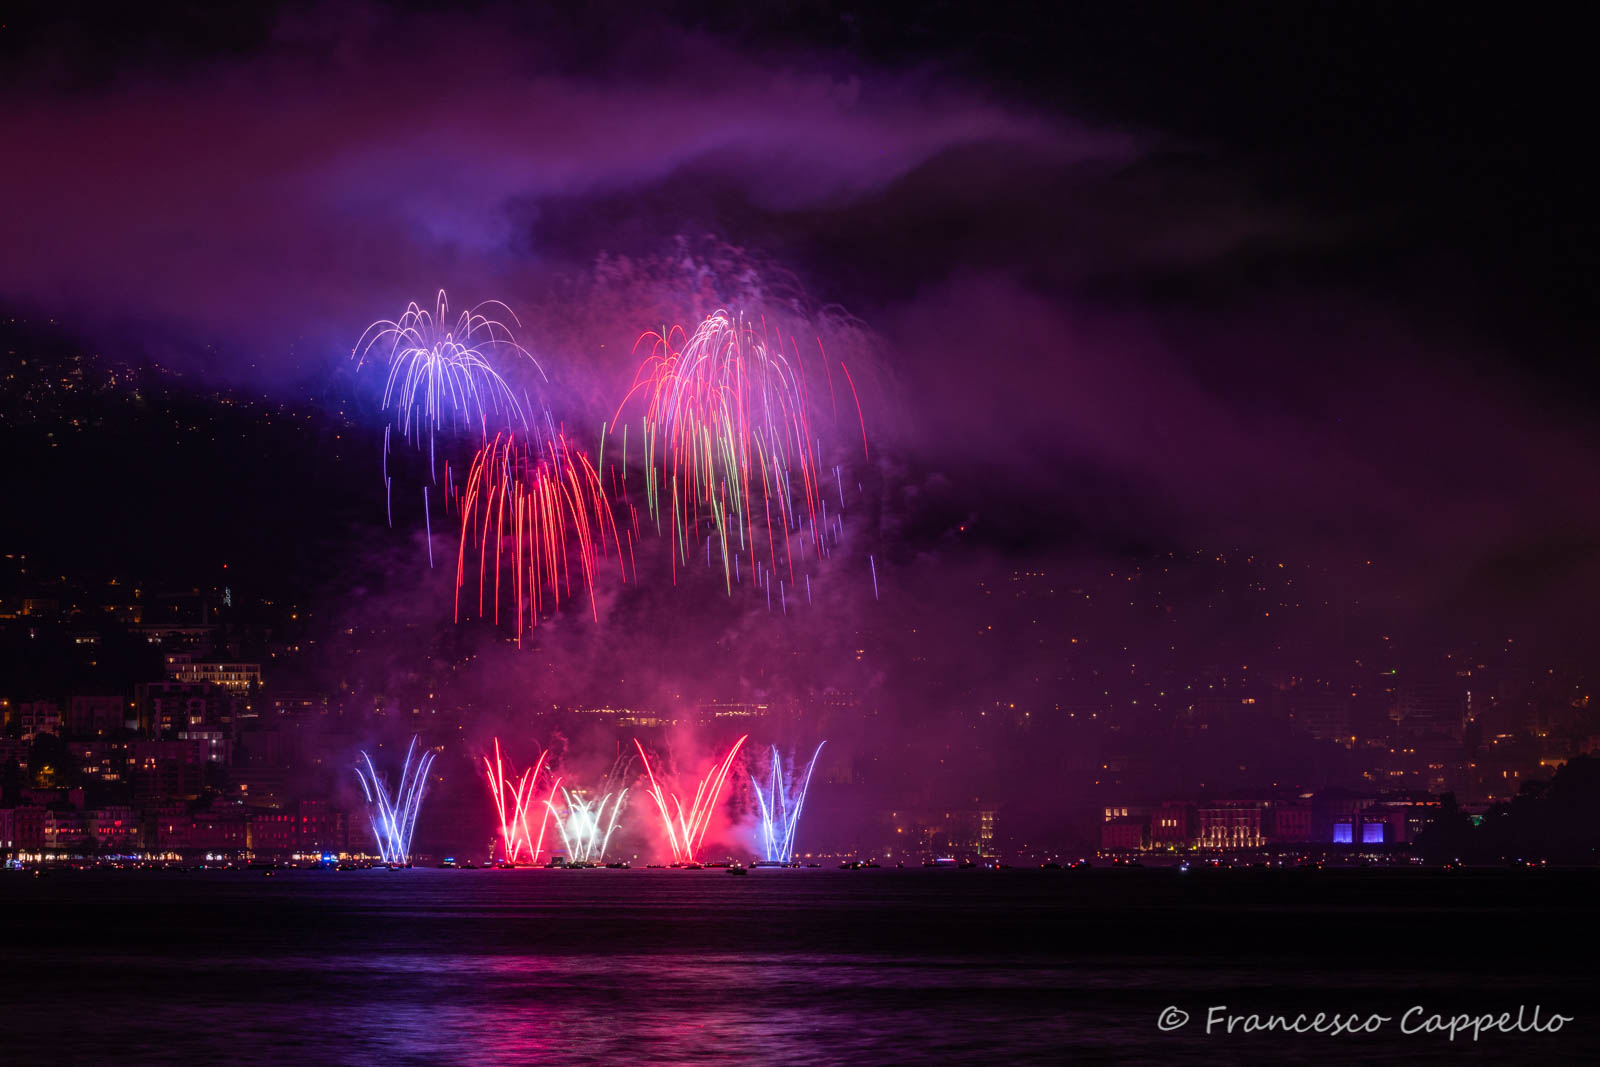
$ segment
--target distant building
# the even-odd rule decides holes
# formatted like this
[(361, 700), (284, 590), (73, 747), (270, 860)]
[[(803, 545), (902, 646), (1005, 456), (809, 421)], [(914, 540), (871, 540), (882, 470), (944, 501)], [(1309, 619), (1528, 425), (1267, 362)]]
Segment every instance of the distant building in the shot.
[(1100, 847), (1102, 851), (1109, 852), (1138, 851), (1149, 848), (1151, 843), (1151, 821), (1142, 816), (1118, 817), (1101, 823), (1101, 836)]
[(23, 616), (43, 618), (52, 618), (59, 614), (59, 601), (53, 597), (32, 596), (23, 598), (20, 611)]
[(136, 796), (143, 798), (194, 798), (204, 789), (205, 756), (201, 742), (174, 739), (136, 741), (132, 743), (132, 767)]
[(1465, 748), (1459, 739), (1436, 734), (1398, 740), (1389, 750), (1374, 784), (1382, 790), (1401, 790), (1440, 793), (1450, 791), (1465, 792), (1471, 783), (1470, 767)]
[(30, 745), (29, 741), (18, 738), (10, 738), (0, 737), (0, 767), (13, 763), (23, 768), (27, 768)]
[(1356, 843), (1360, 813), (1377, 801), (1377, 795), (1369, 793), (1359, 793), (1344, 789), (1319, 790), (1311, 799), (1312, 815), (1312, 841), (1325, 844), (1351, 844)]
[(120, 854), (132, 853), (142, 849), (144, 842), (143, 827), (138, 813), (130, 807), (114, 806), (83, 813), (86, 835), (98, 849)]
[(325, 801), (301, 801), (295, 810), (299, 820), (298, 837), (298, 847), (303, 851), (322, 851), (341, 852), (347, 847), (347, 828), (344, 813), (332, 810)]
[[(1440, 802), (1438, 797), (1425, 793), (1395, 793), (1384, 795), (1380, 800), (1364, 809), (1360, 815), (1364, 827), (1377, 822), (1384, 822), (1382, 844), (1396, 844), (1412, 842), (1432, 820), (1438, 809)], [(1371, 840), (1375, 832), (1363, 829), (1362, 838), (1367, 843), (1377, 843)]]
[(1206, 803), (1198, 808), (1198, 847), (1205, 849), (1252, 849), (1262, 847), (1265, 843), (1262, 824), (1263, 806), (1256, 801)]
[(1315, 840), (1313, 830), (1314, 825), (1312, 805), (1308, 800), (1275, 804), (1271, 809), (1271, 825), (1266, 835), (1273, 844), (1286, 844), (1309, 843)]
[(1430, 820), (1438, 804), (1437, 798), (1425, 793), (1389, 793), (1379, 796), (1351, 792), (1346, 790), (1324, 790), (1313, 796), (1313, 840), (1321, 843), (1352, 846), (1400, 844), (1414, 840)]
[(1296, 692), (1288, 701), (1289, 714), (1296, 727), (1317, 741), (1336, 743), (1348, 748), (1356, 742), (1351, 723), (1350, 704), (1349, 698), (1333, 692)]
[(1406, 840), (1406, 820), (1404, 811), (1379, 805), (1374, 805), (1362, 811), (1358, 817), (1360, 830), (1358, 843), (1366, 845), (1400, 844)]
[(166, 648), (179, 648), (202, 649), (209, 647), (216, 629), (216, 626), (145, 621), (130, 627), (132, 631), (143, 636), (148, 643)]
[(132, 749), (127, 741), (72, 741), (67, 743), (68, 753), (78, 765), (80, 772), (85, 778), (107, 783), (117, 783), (131, 781)]
[(1395, 722), (1397, 738), (1447, 737), (1459, 741), (1463, 736), (1467, 715), (1466, 691), (1459, 679), (1453, 677), (1434, 680), (1407, 681), (1399, 686), (1389, 716)]
[(755, 720), (767, 718), (772, 711), (767, 703), (741, 702), (710, 702), (700, 706), (699, 711), (702, 720), (708, 722), (716, 720), (740, 719)]
[(209, 682), (168, 682), (141, 683), (135, 689), (135, 701), (140, 729), (153, 739), (174, 738), (193, 727), (226, 727), (233, 730), (238, 697), (235, 692)]
[(20, 703), (17, 710), (22, 739), (31, 740), (43, 732), (58, 737), (62, 735), (62, 715), (60, 705), (53, 701), (42, 700)]
[(195, 660), (184, 654), (179, 653), (166, 656), (168, 676), (178, 683), (209, 683), (225, 689), (241, 692), (247, 692), (261, 684), (261, 671), (259, 663), (223, 662), (204, 660)]
[(42, 849), (45, 843), (45, 820), (47, 811), (44, 807), (28, 805), (12, 808), (0, 809), (0, 850), (20, 852), (36, 852)]
[(327, 695), (308, 692), (286, 691), (271, 694), (266, 702), (267, 714), (274, 719), (285, 719), (297, 722), (317, 720), (326, 716), (330, 710)]
[(229, 799), (255, 806), (279, 807), (284, 803), (289, 772), (281, 766), (252, 765), (231, 767), (227, 773)]
[(913, 808), (888, 812), (885, 820), (888, 836), (878, 853), (887, 857), (899, 856), (918, 857), (953, 855), (971, 858), (993, 856), (996, 811), (992, 809)]
[(73, 809), (53, 809), (45, 811), (44, 820), (44, 848), (52, 850), (77, 852), (93, 846), (85, 812)]
[(246, 847), (258, 853), (288, 853), (297, 851), (299, 846), (298, 819), (296, 815), (282, 810), (264, 810), (250, 813), (248, 820)]
[(1180, 801), (1165, 801), (1151, 815), (1149, 821), (1149, 847), (1156, 849), (1181, 849), (1190, 846), (1196, 834), (1196, 807), (1193, 803)]
[(195, 812), (191, 816), (191, 830), (190, 847), (195, 850), (216, 853), (229, 853), (242, 851), (248, 847), (249, 835), (249, 814), (244, 808), (228, 806)]
[(980, 857), (994, 856), (994, 835), (996, 812), (991, 809), (965, 809), (947, 813), (944, 840), (944, 851), (959, 854), (971, 854)]
[(64, 725), (68, 736), (85, 739), (106, 737), (124, 728), (132, 710), (125, 697), (115, 695), (103, 696), (78, 695), (70, 699)]
[(193, 820), (185, 805), (166, 805), (156, 809), (154, 822), (155, 828), (155, 846), (162, 851), (180, 851), (188, 849), (192, 846), (193, 830)]
[(1151, 812), (1149, 806), (1145, 805), (1113, 804), (1102, 808), (1102, 822), (1110, 822), (1117, 819), (1137, 816), (1141, 817), (1146, 816)]
[(199, 727), (191, 727), (178, 733), (178, 739), (194, 742), (199, 745), (205, 760), (210, 763), (226, 766), (231, 760), (231, 731), (217, 726)]

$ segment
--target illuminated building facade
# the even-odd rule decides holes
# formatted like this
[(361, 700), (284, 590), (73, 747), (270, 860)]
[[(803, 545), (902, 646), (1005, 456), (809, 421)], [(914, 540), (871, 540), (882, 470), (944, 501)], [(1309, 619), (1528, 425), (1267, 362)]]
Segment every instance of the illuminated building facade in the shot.
[(1260, 848), (1266, 843), (1262, 825), (1263, 806), (1253, 802), (1231, 802), (1201, 806), (1198, 810), (1198, 847), (1205, 849), (1247, 849)]

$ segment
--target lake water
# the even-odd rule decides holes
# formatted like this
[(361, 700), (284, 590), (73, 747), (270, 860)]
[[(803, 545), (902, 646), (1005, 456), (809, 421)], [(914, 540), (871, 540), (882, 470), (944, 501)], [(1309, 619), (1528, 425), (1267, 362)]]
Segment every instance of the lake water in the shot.
[[(412, 871), (57, 872), (0, 875), (0, 1016), (3, 1063), (677, 1063), (708, 1059), (745, 1063), (1055, 1063), (1087, 1059), (1159, 1063), (1600, 1060), (1593, 1015), (1597, 873), (1540, 871), (758, 870), (737, 878), (720, 871)], [(1204, 1034), (1204, 1016), (1213, 1004), (1237, 1014), (1378, 1013), (1394, 1017), (1373, 1035)], [(1444, 1015), (1518, 1010), (1575, 1016), (1558, 1034), (1402, 1035), (1399, 1016), (1414, 1005)], [(1190, 1013), (1188, 1025), (1166, 1033), (1156, 1023), (1168, 1005)]]

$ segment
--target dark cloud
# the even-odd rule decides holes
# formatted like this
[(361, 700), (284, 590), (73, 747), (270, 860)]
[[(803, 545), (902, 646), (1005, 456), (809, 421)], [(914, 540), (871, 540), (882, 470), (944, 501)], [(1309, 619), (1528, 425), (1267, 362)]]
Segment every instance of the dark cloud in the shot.
[(498, 296), (516, 306), (550, 284), (540, 268), (588, 263), (601, 248), (545, 247), (525, 235), (528, 216), (599, 198), (639, 196), (682, 175), (711, 175), (734, 187), (752, 212), (778, 212), (854, 203), (955, 145), (1019, 143), (1061, 159), (1126, 153), (1124, 139), (1084, 133), (906, 73), (846, 73), (756, 62), (709, 39), (674, 32), (656, 39), (663, 62), (614, 79), (565, 73), (539, 40), (499, 40), (492, 24), (368, 16), (326, 24), (290, 24), (258, 55), (161, 76), (138, 70), (96, 89), (54, 94), (12, 88), (2, 134), (28, 164), (6, 170), (0, 239), (11, 252), (0, 270), (0, 293), (65, 314), (172, 328), (229, 353), (221, 372), (282, 363), (292, 341), (302, 373), (320, 358), (336, 357), (363, 323), (443, 286), (474, 299)]

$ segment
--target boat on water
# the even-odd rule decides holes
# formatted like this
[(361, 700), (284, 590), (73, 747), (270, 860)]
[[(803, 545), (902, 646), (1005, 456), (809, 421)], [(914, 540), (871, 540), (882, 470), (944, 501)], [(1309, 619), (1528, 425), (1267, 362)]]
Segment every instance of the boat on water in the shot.
[(734, 864), (727, 867), (726, 872), (731, 875), (748, 875), (748, 869), (741, 865)]

